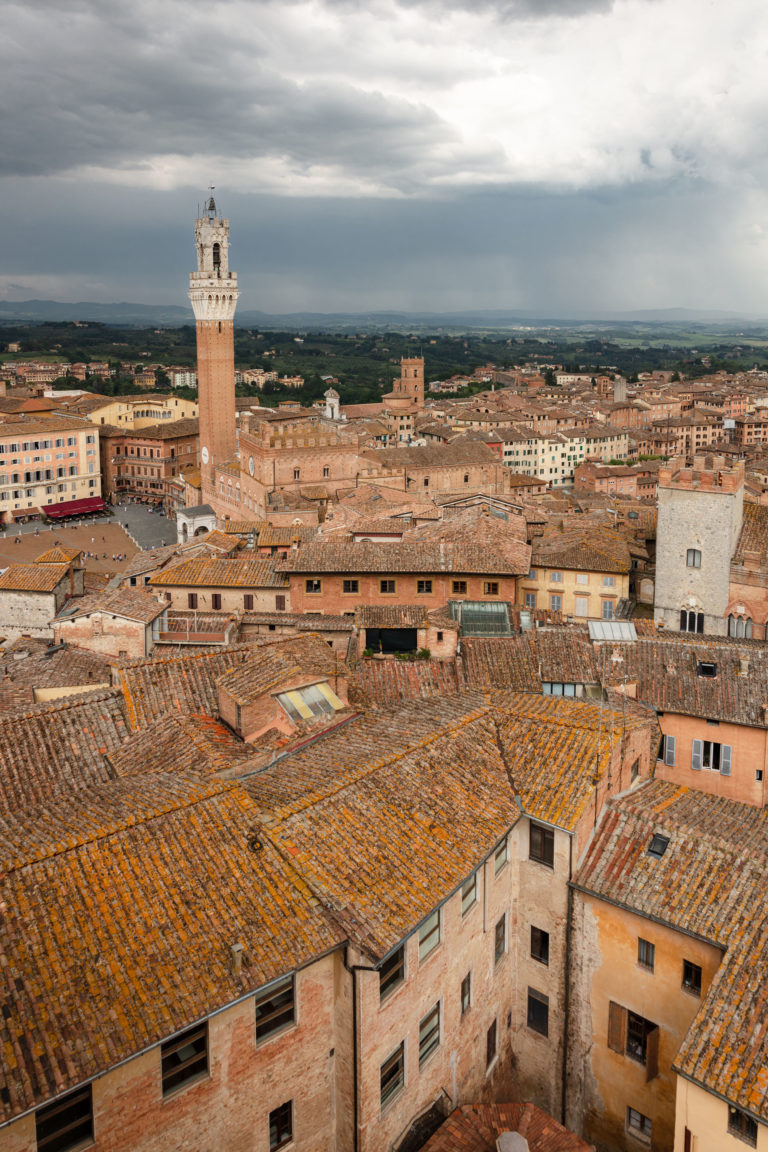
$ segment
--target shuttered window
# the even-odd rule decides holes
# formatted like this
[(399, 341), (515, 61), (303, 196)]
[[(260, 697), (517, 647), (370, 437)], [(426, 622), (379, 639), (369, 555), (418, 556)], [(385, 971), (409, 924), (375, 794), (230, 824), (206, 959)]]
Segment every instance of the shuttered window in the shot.
[(719, 771), (721, 775), (730, 776), (732, 763), (732, 746), (711, 741), (696, 739), (692, 741), (691, 768), (696, 771), (706, 770)]
[(635, 1014), (615, 1002), (609, 1002), (608, 1036), (607, 1040), (609, 1048), (644, 1065), (646, 1070), (646, 1082), (654, 1079), (658, 1074), (660, 1029), (657, 1025)]
[(665, 764), (669, 766), (675, 766), (676, 742), (676, 737), (667, 734), (664, 738), (663, 759)]

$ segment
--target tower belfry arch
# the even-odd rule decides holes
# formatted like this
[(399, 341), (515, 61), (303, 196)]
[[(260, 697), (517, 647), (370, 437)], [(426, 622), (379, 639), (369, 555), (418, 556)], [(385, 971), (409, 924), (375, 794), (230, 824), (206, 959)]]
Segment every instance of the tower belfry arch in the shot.
[(200, 436), (201, 470), (203, 482), (212, 483), (214, 465), (221, 465), (235, 457), (236, 447), (234, 346), (233, 320), (238, 298), (237, 274), (229, 270), (229, 221), (218, 214), (212, 187), (203, 212), (195, 221), (195, 245), (197, 256), (197, 268), (190, 276), (189, 297), (196, 321), (197, 365)]

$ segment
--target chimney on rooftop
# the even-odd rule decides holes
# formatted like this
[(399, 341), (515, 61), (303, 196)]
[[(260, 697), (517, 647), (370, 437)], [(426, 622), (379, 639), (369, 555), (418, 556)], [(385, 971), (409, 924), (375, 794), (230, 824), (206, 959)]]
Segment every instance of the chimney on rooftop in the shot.
[(233, 976), (237, 977), (241, 976), (244, 947), (243, 943), (235, 943), (230, 946), (231, 958), (231, 968)]
[(743, 677), (747, 677), (749, 672), (749, 667), (750, 661), (748, 656), (741, 656), (739, 663), (739, 675)]

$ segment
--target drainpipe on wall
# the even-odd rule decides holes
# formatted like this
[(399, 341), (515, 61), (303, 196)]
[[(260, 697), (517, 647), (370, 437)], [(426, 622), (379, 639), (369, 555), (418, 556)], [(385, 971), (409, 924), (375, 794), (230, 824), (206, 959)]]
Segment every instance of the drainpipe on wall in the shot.
[(352, 984), (353, 1016), (352, 1022), (353, 1058), (353, 1152), (358, 1152), (359, 1146), (359, 1094), (358, 1083), (359, 1079), (358, 1064), (359, 1053), (358, 1032), (358, 996), (357, 973), (361, 971), (378, 971), (375, 967), (363, 965), (349, 965), (345, 956), (345, 967), (352, 975)]
[(569, 1022), (570, 988), (571, 947), (572, 935), (573, 895), (572, 880), (573, 839), (571, 835), (569, 845), (569, 877), (567, 901), (564, 986), (563, 1017), (564, 1022), (563, 1033), (563, 1045), (561, 1099), (561, 1123), (566, 1128), (566, 1108), (568, 1065), (568, 1036)]

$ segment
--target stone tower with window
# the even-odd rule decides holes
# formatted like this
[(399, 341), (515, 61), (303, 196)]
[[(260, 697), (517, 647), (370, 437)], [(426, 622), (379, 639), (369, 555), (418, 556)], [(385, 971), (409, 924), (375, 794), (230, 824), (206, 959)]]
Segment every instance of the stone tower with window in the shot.
[(213, 196), (208, 199), (204, 215), (195, 220), (195, 239), (197, 255), (197, 270), (190, 275), (189, 296), (196, 320), (197, 370), (199, 406), (201, 470), (204, 485), (213, 483), (213, 468), (234, 459), (236, 447), (234, 343), (233, 321), (238, 297), (237, 274), (229, 271), (229, 221), (218, 215)]
[(743, 509), (744, 465), (727, 466), (723, 456), (695, 456), (691, 465), (682, 459), (672, 460), (659, 470), (657, 545), (654, 620), (669, 630), (725, 635), (728, 629), (726, 613), (729, 601), (730, 564), (741, 532)]

